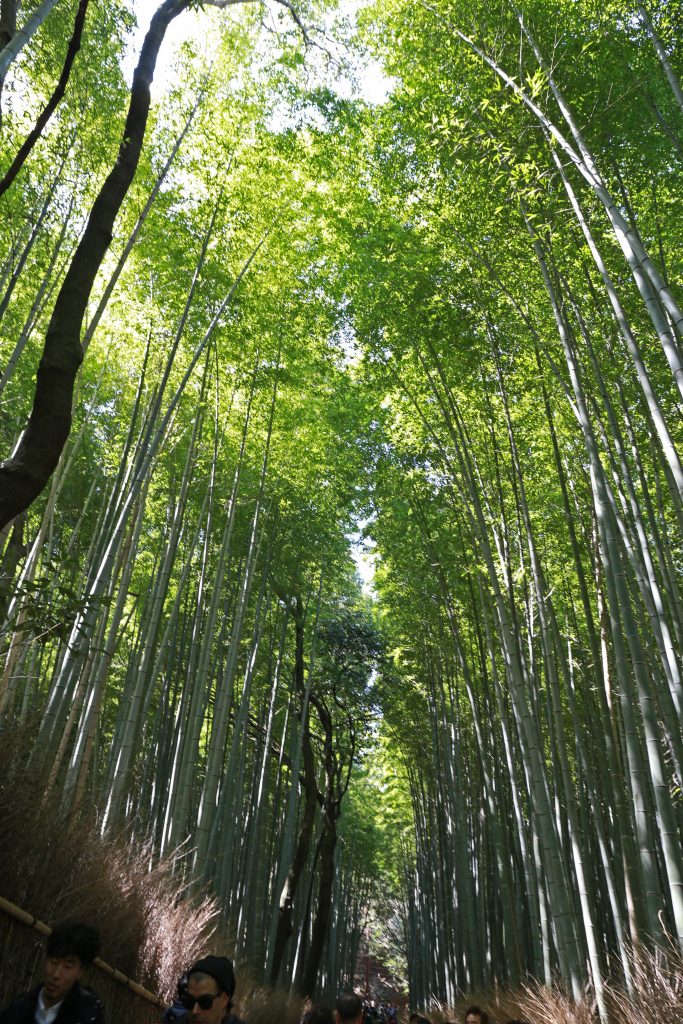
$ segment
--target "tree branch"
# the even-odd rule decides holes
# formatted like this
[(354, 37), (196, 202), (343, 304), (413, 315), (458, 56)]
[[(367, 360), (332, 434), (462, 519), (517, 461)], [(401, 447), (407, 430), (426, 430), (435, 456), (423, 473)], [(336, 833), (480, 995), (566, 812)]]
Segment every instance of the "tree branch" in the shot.
[(77, 247), (54, 306), (37, 375), (33, 406), (27, 426), (12, 456), (0, 466), (0, 529), (31, 504), (44, 488), (56, 466), (71, 429), (73, 391), (75, 378), (83, 358), (81, 327), (95, 278), (110, 244), (115, 220), (137, 169), (149, 112), (152, 81), (158, 54), (168, 26), (172, 20), (189, 6), (190, 0), (165, 0), (155, 12), (144, 40), (139, 61), (133, 76), (128, 112), (117, 159), (93, 204), (85, 231)]
[[(312, 41), (294, 5), (288, 0), (274, 0), (279, 4), (287, 9), (296, 25), (301, 32), (306, 45), (313, 45)], [(241, 3), (248, 3), (252, 0), (202, 0), (202, 4), (206, 6), (211, 6), (222, 9)]]
[(35, 145), (55, 109), (64, 95), (76, 55), (80, 48), (83, 29), (89, 0), (81, 0), (76, 16), (73, 33), (67, 49), (65, 60), (59, 80), (50, 98), (37, 119), (34, 127), (20, 148), (11, 165), (0, 183), (0, 197), (9, 188)]

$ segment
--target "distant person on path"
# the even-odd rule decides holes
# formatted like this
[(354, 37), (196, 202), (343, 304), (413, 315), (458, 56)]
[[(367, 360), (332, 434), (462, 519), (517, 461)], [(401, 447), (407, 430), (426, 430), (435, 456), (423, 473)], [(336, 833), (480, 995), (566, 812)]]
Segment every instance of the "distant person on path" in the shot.
[[(231, 1011), (236, 984), (233, 963), (226, 957), (208, 956), (197, 961), (181, 978), (178, 985), (179, 995), (178, 1001), (187, 1012), (190, 1024), (243, 1024)], [(165, 1022), (177, 1019), (177, 1003), (163, 1015)]]
[(80, 980), (86, 968), (93, 962), (99, 951), (100, 941), (99, 931), (93, 925), (73, 920), (67, 920), (57, 924), (47, 939), (42, 983), (12, 1002), (0, 1015), (0, 1024), (103, 1024), (103, 1004), (95, 993), (80, 984)]
[(336, 1012), (335, 1016), (336, 1024), (362, 1024), (363, 1016), (363, 1002), (354, 992), (347, 992), (341, 994), (336, 1001)]
[(489, 1024), (488, 1013), (477, 1006), (472, 1006), (467, 1009), (465, 1016), (465, 1024)]

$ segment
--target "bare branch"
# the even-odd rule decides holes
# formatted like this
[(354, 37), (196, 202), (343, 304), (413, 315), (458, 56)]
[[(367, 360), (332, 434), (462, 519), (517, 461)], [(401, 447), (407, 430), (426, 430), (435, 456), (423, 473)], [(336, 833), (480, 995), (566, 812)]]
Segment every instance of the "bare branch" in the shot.
[(34, 127), (20, 148), (13, 162), (0, 183), (0, 195), (4, 194), (13, 182), (39, 138), (44, 128), (65, 92), (75, 58), (80, 48), (83, 29), (89, 0), (80, 0), (72, 36), (68, 46), (63, 68), (58, 82), (49, 100), (40, 114)]
[[(307, 46), (314, 45), (306, 28), (303, 23), (294, 5), (288, 0), (275, 0), (275, 2), (286, 8), (289, 12), (294, 22), (301, 32)], [(254, 0), (202, 0), (203, 6), (210, 6), (222, 9), (241, 3), (247, 3), (254, 2)]]

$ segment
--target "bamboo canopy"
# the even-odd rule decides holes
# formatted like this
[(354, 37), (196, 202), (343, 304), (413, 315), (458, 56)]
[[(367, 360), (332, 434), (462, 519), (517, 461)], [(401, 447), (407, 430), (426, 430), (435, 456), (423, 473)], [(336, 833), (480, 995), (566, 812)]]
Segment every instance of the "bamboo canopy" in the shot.
[[(120, 965), (167, 994), (184, 949), (165, 940), (201, 904), (256, 982), (330, 1000), (352, 983), (363, 933), (371, 956), (383, 951), (419, 1006), (501, 986), (562, 984), (578, 1003), (589, 990), (604, 1024), (616, 978), (631, 998), (640, 981), (636, 952), (683, 955), (683, 352), (683, 0), (500, 0), (371, 0), (348, 11), (324, 0), (118, 0), (111, 4), (45, 0), (31, 16), (10, 0), (0, 3), (0, 447), (0, 731), (0, 794), (18, 856), (7, 897), (45, 909), (31, 834), (63, 836), (62, 822), (86, 825), (81, 853), (148, 947)], [(80, 883), (67, 839), (52, 884)], [(124, 903), (131, 877), (149, 902)]]

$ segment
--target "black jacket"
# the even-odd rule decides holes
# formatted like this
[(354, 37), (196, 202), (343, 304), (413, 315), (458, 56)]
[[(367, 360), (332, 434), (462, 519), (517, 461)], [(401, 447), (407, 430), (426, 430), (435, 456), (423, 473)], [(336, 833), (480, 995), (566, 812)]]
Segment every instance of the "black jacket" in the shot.
[[(103, 1024), (103, 1004), (97, 995), (90, 990), (76, 983), (63, 1001), (56, 1016), (54, 1024)], [(43, 986), (39, 985), (15, 1000), (4, 1010), (0, 1014), (0, 1024), (35, 1024), (35, 1012), (38, 1002), (38, 995)]]

